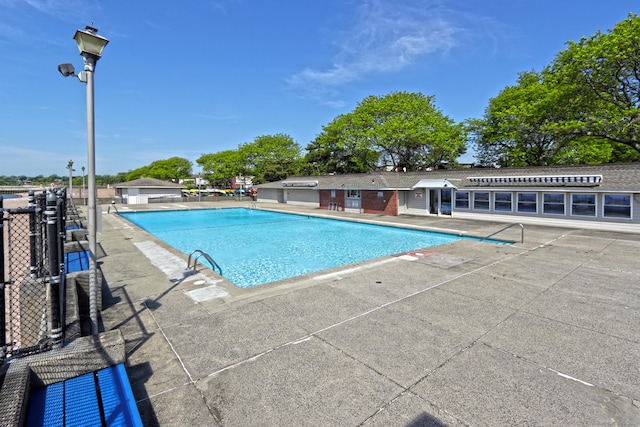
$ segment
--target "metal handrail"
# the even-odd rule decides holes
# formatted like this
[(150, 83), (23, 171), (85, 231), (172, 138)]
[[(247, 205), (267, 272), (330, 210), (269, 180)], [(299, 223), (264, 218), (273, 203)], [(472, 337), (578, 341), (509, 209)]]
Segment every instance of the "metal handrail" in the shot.
[(220, 266), (206, 253), (199, 249), (196, 249), (189, 254), (187, 265), (187, 270), (190, 270), (192, 256), (197, 253), (198, 254), (194, 259), (193, 268), (195, 272), (197, 262), (200, 257), (204, 257), (210, 264), (213, 270), (218, 269), (220, 275), (223, 275), (222, 270)]
[(508, 229), (515, 226), (520, 226), (521, 228), (521, 243), (524, 243), (524, 228), (523, 224), (519, 223), (513, 223), (481, 239), (481, 241), (488, 239), (494, 236), (495, 235), (507, 230)]
[(110, 212), (111, 207), (113, 207), (117, 214), (118, 213), (119, 215), (119, 212), (115, 204), (110, 204), (112, 205), (109, 205), (107, 213), (108, 215)]

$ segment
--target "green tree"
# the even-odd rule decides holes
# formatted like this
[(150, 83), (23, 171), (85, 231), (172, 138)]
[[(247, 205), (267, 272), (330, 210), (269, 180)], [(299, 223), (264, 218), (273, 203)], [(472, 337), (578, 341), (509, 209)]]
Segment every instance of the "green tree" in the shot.
[(213, 185), (219, 187), (226, 188), (230, 187), (232, 177), (240, 175), (243, 171), (244, 165), (243, 159), (238, 150), (227, 150), (216, 153), (203, 154), (195, 161), (203, 168), (204, 177)]
[(361, 173), (375, 170), (378, 157), (377, 151), (368, 145), (366, 140), (362, 138), (355, 138), (349, 131), (357, 127), (359, 123), (354, 123), (354, 115), (347, 114), (337, 116), (332, 122), (323, 127), (323, 131), (307, 147), (306, 162), (311, 168), (312, 174), (323, 174), (335, 172), (340, 173)]
[(481, 165), (520, 166), (533, 165), (603, 163), (640, 160), (640, 145), (638, 138), (640, 111), (640, 18), (632, 14), (607, 34), (599, 33), (575, 43), (571, 41), (542, 72), (531, 71), (520, 74), (516, 85), (507, 87), (491, 100), (482, 119), (469, 121), (473, 141), (476, 147), (477, 159)]
[(126, 181), (127, 172), (118, 172), (114, 177), (113, 181), (115, 182), (113, 183), (121, 183)]
[(545, 82), (543, 74), (533, 71), (521, 73), (516, 85), (506, 87), (494, 98), (490, 100), (483, 119), (469, 121), (471, 137), (476, 147), (476, 155), (480, 164), (484, 166), (500, 165), (514, 167), (532, 165), (540, 166), (558, 163), (567, 147), (554, 126), (554, 121), (562, 115), (560, 99), (564, 96), (561, 87)]
[(141, 178), (142, 177), (150, 177), (149, 166), (144, 166), (130, 171), (127, 173), (125, 181), (130, 181)]
[(395, 92), (382, 97), (370, 96), (361, 101), (351, 113), (339, 116), (323, 128), (322, 132), (307, 148), (307, 160), (309, 164), (324, 165), (324, 172), (338, 172), (342, 173), (365, 172), (378, 169), (399, 169), (414, 170), (455, 164), (455, 159), (466, 151), (466, 132), (463, 124), (457, 124), (435, 107), (435, 100), (433, 96), (427, 97), (420, 93)]
[(617, 144), (625, 145), (640, 153), (640, 17), (631, 13), (626, 19), (616, 24), (614, 28), (606, 33), (598, 32), (590, 37), (584, 37), (578, 42), (569, 42), (566, 49), (559, 53), (547, 71), (549, 77), (571, 90), (570, 96), (564, 99), (566, 110), (570, 114), (563, 120), (558, 122), (557, 128), (567, 134), (610, 141)]
[(126, 180), (129, 181), (143, 177), (160, 179), (161, 180), (170, 180), (174, 182), (178, 182), (181, 179), (192, 177), (192, 163), (187, 159), (179, 157), (172, 157), (165, 160), (158, 160), (153, 162), (149, 165), (130, 171), (126, 176)]
[(275, 181), (283, 179), (289, 176), (299, 173), (302, 159), (301, 147), (294, 141), (292, 137), (286, 134), (278, 134), (274, 135), (265, 135), (256, 137), (253, 142), (242, 144), (238, 150), (242, 164), (241, 174), (254, 176), (254, 182), (259, 183)]

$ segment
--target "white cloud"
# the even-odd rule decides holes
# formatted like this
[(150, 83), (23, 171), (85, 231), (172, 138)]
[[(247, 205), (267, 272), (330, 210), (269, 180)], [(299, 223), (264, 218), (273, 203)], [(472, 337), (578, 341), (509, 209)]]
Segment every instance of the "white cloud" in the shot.
[(63, 1), (55, 0), (9, 0), (9, 2), (17, 5), (21, 4), (25, 4), (35, 9), (44, 14), (60, 17), (71, 16), (82, 16), (91, 8), (95, 8), (98, 4), (82, 0), (67, 0)]
[(88, 16), (96, 16), (101, 7), (95, 0), (0, 0), (0, 14), (3, 22), (0, 22), (0, 43), (7, 44), (25, 43), (25, 39), (40, 45), (45, 44), (60, 45), (60, 42), (55, 42), (51, 40), (48, 34), (43, 34), (44, 29), (40, 26), (34, 26), (37, 13), (44, 15), (45, 19), (53, 18), (63, 22), (75, 22), (83, 19)]
[(416, 63), (426, 55), (446, 52), (456, 46), (456, 37), (460, 31), (453, 21), (454, 14), (440, 4), (433, 1), (413, 1), (373, 0), (361, 2), (356, 11), (355, 20), (348, 29), (339, 32), (335, 42), (337, 49), (331, 65), (324, 67), (309, 67), (291, 76), (287, 82), (292, 89), (305, 92), (308, 96), (333, 102), (332, 98), (337, 88), (371, 75), (397, 72)]

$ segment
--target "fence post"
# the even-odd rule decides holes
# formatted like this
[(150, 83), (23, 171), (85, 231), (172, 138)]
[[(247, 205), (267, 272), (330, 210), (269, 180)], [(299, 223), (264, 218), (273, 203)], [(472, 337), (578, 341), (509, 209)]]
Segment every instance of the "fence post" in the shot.
[(0, 194), (0, 329), (1, 327), (0, 336), (0, 362), (4, 362), (7, 348), (6, 343), (6, 324), (5, 309), (6, 311), (5, 302), (5, 256), (4, 239), (5, 235), (4, 226), (5, 216), (4, 218), (3, 196)]
[(64, 335), (66, 323), (66, 267), (67, 261), (64, 254), (64, 244), (66, 240), (66, 219), (68, 218), (66, 192), (66, 189), (58, 193), (57, 202), (57, 215), (58, 233), (57, 237), (59, 260), (60, 281), (59, 282), (59, 313), (61, 325), (61, 340), (64, 340)]
[(47, 243), (50, 273), (49, 280), (48, 292), (50, 299), (50, 335), (54, 348), (61, 346), (62, 338), (62, 331), (60, 319), (60, 301), (59, 294), (60, 290), (59, 286), (60, 282), (60, 270), (58, 238), (59, 235), (58, 230), (57, 195), (53, 192), (49, 191), (46, 197), (46, 208), (45, 212), (47, 228)]
[(36, 211), (35, 194), (33, 190), (30, 190), (28, 194), (28, 206), (31, 210), (29, 213), (29, 232), (30, 246), (30, 274), (32, 279), (40, 277), (41, 271), (39, 268), (38, 239), (38, 233), (39, 231), (37, 226)]

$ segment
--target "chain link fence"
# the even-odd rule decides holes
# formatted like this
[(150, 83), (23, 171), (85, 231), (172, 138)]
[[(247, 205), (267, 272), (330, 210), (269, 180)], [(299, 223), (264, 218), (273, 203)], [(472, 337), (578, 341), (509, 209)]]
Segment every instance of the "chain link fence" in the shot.
[(2, 310), (0, 322), (4, 327), (4, 331), (0, 331), (0, 358), (15, 357), (36, 353), (61, 345), (63, 336), (62, 323), (64, 312), (65, 281), (64, 266), (64, 242), (66, 235), (65, 219), (66, 215), (66, 188), (39, 193), (29, 192), (29, 206), (25, 208), (4, 209), (0, 197), (0, 230), (2, 235), (0, 247), (0, 303)]

